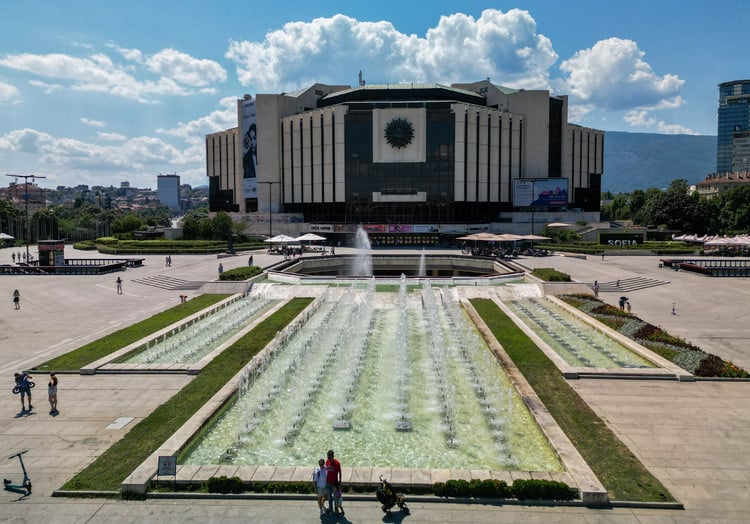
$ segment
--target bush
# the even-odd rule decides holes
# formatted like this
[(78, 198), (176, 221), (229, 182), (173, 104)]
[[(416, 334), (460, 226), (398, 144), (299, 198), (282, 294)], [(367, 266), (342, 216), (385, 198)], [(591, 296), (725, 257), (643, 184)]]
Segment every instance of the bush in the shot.
[(575, 498), (577, 492), (562, 482), (537, 479), (515, 479), (511, 487), (512, 492), (516, 499), (523, 501), (533, 499), (544, 500), (571, 500)]
[(505, 481), (490, 479), (480, 480), (475, 478), (468, 482), (460, 479), (435, 483), (432, 490), (434, 495), (440, 497), (511, 498), (515, 497), (519, 500), (539, 499), (544, 500), (571, 500), (577, 497), (577, 490), (562, 482), (548, 480), (534, 479), (525, 480), (517, 478), (510, 487)]
[(210, 477), (207, 482), (206, 487), (207, 492), (212, 493), (232, 493), (237, 494), (242, 492), (244, 488), (242, 480), (238, 476), (231, 477), (221, 476), (219, 477)]
[(568, 274), (561, 272), (551, 268), (537, 268), (532, 271), (532, 275), (545, 281), (554, 282), (570, 282), (572, 278)]
[(250, 266), (246, 267), (241, 267), (229, 270), (224, 272), (219, 276), (219, 280), (224, 281), (243, 281), (258, 275), (262, 273), (263, 270), (257, 266)]

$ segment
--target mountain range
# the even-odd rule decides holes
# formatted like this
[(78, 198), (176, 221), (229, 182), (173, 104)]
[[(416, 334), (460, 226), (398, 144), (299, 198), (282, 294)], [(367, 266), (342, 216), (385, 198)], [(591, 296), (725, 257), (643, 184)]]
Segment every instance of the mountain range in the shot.
[(636, 189), (665, 188), (675, 179), (686, 179), (689, 185), (705, 179), (706, 175), (716, 172), (717, 137), (701, 135), (676, 135), (606, 131), (604, 146), (604, 170), (602, 178), (602, 191), (609, 191), (614, 194), (631, 192)]

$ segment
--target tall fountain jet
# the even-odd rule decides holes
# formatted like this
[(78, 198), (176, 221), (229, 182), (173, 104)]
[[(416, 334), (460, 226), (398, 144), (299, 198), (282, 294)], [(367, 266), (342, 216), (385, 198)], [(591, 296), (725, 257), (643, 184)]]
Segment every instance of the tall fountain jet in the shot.
[(357, 252), (353, 261), (352, 274), (356, 276), (373, 276), (371, 245), (368, 234), (360, 224), (357, 229), (355, 243), (355, 247)]

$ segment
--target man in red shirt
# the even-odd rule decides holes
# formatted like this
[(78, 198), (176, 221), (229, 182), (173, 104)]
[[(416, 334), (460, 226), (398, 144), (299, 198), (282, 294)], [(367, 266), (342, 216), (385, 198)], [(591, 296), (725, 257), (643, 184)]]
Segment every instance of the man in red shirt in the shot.
[(336, 485), (341, 482), (342, 476), (341, 465), (339, 461), (334, 458), (334, 451), (330, 449), (327, 453), (327, 459), (325, 463), (326, 475), (326, 491), (329, 503), (328, 513), (333, 513), (334, 509), (334, 504), (333, 495)]

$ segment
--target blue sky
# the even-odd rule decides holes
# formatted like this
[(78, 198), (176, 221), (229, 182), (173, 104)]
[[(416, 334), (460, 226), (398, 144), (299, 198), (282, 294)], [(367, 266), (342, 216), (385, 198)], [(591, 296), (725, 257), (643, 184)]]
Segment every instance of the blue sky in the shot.
[(609, 131), (716, 135), (717, 83), (749, 78), (745, 27), (750, 19), (750, 3), (739, 0), (629, 0), (543, 0), (522, 2), (433, 0), (429, 2), (335, 0), (269, 2), (184, 0), (178, 3), (136, 0), (125, 2), (74, 0), (67, 2), (40, 0), (33, 2), (3, 2), (0, 24), (0, 174), (44, 175), (41, 186), (115, 185), (128, 180), (135, 187), (155, 187), (157, 173), (177, 173), (185, 184), (206, 185), (204, 136), (208, 133), (236, 126), (235, 100), (245, 93), (279, 93), (318, 82), (355, 85), (360, 68), (367, 83), (432, 82), (447, 84), (489, 78), (496, 84), (517, 88), (548, 89), (554, 94), (569, 95), (571, 122)]

